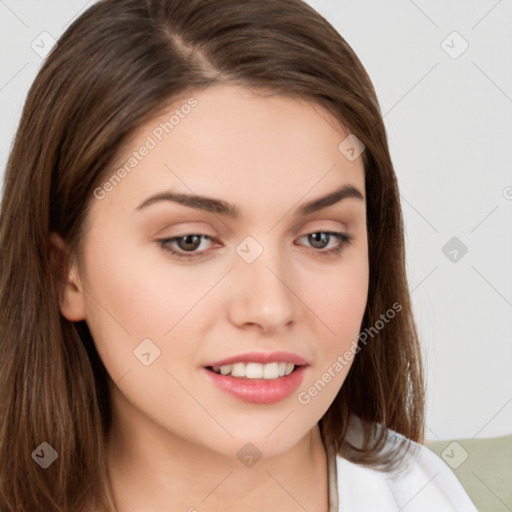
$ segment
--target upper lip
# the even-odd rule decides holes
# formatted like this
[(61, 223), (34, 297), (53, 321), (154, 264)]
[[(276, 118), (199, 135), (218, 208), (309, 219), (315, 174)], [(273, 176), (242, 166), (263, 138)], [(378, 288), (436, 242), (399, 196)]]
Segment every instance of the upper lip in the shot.
[(265, 353), (261, 352), (250, 352), (237, 355), (220, 360), (212, 362), (206, 365), (206, 367), (215, 367), (234, 364), (237, 363), (249, 363), (251, 362), (263, 364), (275, 362), (281, 362), (292, 363), (295, 365), (304, 365), (308, 364), (306, 360), (295, 354), (287, 352), (280, 351), (276, 352)]

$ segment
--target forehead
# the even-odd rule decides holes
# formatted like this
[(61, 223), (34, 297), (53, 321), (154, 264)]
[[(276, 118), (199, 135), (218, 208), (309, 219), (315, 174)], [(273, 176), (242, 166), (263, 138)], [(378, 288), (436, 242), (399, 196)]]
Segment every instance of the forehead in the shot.
[(145, 197), (166, 190), (218, 197), (253, 210), (292, 206), (304, 196), (311, 199), (348, 183), (358, 187), (364, 194), (364, 169), (361, 157), (351, 161), (340, 151), (339, 146), (349, 133), (334, 116), (317, 104), (306, 100), (265, 91), (253, 91), (240, 86), (226, 85), (208, 86), (204, 91), (185, 94), (152, 119), (139, 127), (119, 154), (115, 163), (106, 171), (104, 184), (112, 177), (121, 174), (123, 178), (113, 180), (103, 205), (134, 210)]

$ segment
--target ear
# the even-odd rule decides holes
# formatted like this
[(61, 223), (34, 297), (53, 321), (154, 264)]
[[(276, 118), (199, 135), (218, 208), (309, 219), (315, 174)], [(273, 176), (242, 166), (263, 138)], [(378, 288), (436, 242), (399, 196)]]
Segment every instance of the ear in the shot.
[(70, 321), (76, 322), (86, 319), (86, 313), (83, 288), (80, 279), (77, 265), (75, 259), (69, 267), (68, 264), (70, 251), (68, 246), (64, 240), (56, 233), (50, 233), (50, 241), (55, 272), (57, 273), (57, 281), (59, 285), (59, 305), (62, 315)]

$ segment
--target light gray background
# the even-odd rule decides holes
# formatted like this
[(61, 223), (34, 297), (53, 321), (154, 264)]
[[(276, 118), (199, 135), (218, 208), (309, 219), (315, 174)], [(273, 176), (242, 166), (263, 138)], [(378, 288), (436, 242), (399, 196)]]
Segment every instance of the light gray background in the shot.
[[(376, 88), (388, 133), (391, 153), (399, 181), (406, 225), (408, 270), (415, 312), (426, 357), (428, 376), (427, 438), (432, 439), (490, 437), (512, 433), (512, 164), (512, 1), (477, 1), (362, 1), (308, 0), (311, 5), (326, 17), (346, 39), (364, 64)], [(75, 17), (94, 2), (71, 0), (52, 1), (0, 0), (0, 167), (2, 175), (26, 94), (43, 60), (31, 47), (44, 31), (57, 39)], [(441, 249), (455, 236), (469, 249), (465, 256), (460, 252), (446, 256)], [(469, 46), (461, 55), (465, 40)]]

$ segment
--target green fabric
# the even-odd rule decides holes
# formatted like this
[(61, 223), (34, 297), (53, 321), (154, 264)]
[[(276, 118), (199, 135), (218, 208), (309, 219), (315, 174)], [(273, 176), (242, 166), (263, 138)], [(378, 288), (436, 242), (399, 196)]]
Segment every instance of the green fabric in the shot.
[(442, 458), (451, 468), (480, 512), (512, 512), (512, 435), (486, 439), (463, 439), (440, 441), (427, 441), (425, 445)]

